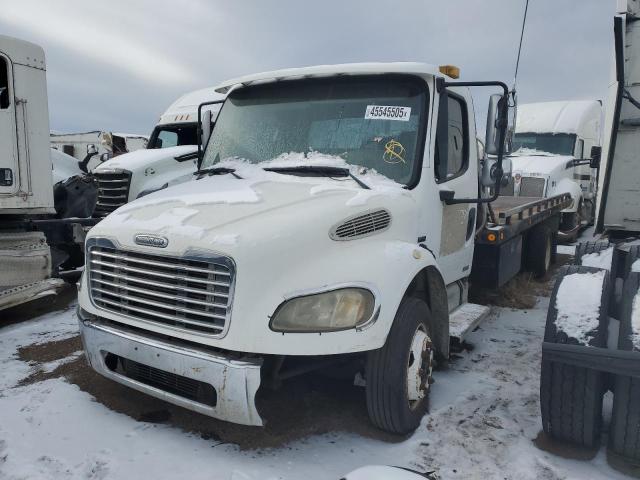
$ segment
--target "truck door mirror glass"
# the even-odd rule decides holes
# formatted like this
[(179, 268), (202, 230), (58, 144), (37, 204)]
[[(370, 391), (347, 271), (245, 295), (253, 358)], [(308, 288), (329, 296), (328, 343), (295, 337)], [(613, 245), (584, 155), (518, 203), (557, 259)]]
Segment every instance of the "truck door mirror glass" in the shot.
[(498, 155), (498, 141), (500, 126), (500, 103), (503, 99), (503, 95), (498, 94), (490, 95), (487, 117), (485, 147), (485, 153), (489, 155)]
[(87, 154), (92, 155), (98, 153), (97, 147), (93, 144), (89, 144), (88, 146), (87, 144)]
[(592, 146), (591, 150), (591, 154), (590, 167), (593, 168), (599, 168), (600, 166), (601, 154), (602, 147), (600, 146)]

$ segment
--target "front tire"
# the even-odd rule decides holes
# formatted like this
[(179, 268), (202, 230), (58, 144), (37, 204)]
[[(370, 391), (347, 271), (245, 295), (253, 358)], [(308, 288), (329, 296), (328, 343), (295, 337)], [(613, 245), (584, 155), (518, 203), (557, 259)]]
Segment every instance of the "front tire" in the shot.
[(379, 429), (398, 434), (406, 434), (416, 430), (428, 408), (428, 396), (431, 382), (434, 352), (428, 327), (431, 314), (427, 305), (423, 300), (409, 297), (402, 300), (397, 312), (386, 342), (383, 347), (368, 354), (366, 370), (366, 389), (367, 407), (370, 419)]

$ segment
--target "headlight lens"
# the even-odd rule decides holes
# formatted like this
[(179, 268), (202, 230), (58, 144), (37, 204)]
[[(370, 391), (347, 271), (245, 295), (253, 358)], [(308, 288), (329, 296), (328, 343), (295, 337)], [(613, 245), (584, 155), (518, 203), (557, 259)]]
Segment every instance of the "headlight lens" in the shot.
[(373, 295), (370, 291), (363, 288), (345, 288), (321, 293), (293, 298), (283, 303), (276, 311), (271, 321), (270, 326), (272, 330), (284, 332), (318, 332), (344, 330), (354, 328), (367, 322), (372, 317), (375, 304), (375, 300)]

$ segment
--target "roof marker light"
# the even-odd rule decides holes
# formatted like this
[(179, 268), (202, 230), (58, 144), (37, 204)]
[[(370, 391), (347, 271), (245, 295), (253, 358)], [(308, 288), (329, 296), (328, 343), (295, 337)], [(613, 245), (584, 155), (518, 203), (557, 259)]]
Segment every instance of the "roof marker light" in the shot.
[(439, 71), (443, 74), (448, 76), (453, 79), (455, 79), (459, 78), (460, 74), (460, 70), (458, 67), (451, 65), (443, 65), (439, 66)]

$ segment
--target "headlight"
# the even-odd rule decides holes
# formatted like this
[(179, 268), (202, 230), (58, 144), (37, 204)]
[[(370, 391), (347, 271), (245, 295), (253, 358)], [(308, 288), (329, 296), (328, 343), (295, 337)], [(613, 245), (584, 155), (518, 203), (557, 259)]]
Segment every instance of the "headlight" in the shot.
[(289, 300), (280, 305), (271, 320), (270, 327), (273, 331), (288, 332), (318, 332), (335, 331), (355, 328), (369, 321), (374, 312), (375, 302), (374, 296), (370, 291), (363, 288), (344, 288), (321, 293), (297, 297)]

